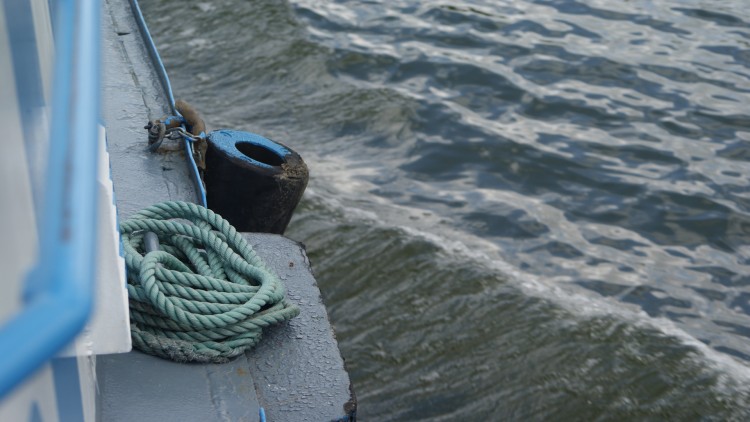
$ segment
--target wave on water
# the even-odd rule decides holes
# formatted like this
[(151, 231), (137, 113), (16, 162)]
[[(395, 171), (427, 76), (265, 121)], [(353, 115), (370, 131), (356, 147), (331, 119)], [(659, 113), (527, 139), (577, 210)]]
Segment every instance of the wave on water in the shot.
[[(636, 305), (629, 305), (604, 297), (587, 295), (583, 292), (566, 288), (556, 280), (542, 277), (515, 267), (503, 259), (503, 250), (497, 244), (459, 230), (451, 229), (444, 219), (425, 209), (393, 204), (379, 197), (362, 196), (364, 192), (376, 191), (377, 186), (367, 181), (363, 176), (371, 176), (379, 171), (379, 166), (374, 167), (348, 162), (341, 162), (329, 157), (317, 157), (313, 155), (310, 161), (311, 172), (324, 181), (317, 181), (306, 191), (306, 199), (323, 207), (329, 212), (337, 212), (346, 222), (399, 230), (403, 236), (420, 239), (431, 243), (455, 259), (483, 267), (492, 272), (497, 272), (527, 295), (550, 301), (569, 312), (572, 318), (613, 316), (633, 325), (660, 331), (665, 335), (675, 337), (686, 345), (696, 349), (706, 364), (734, 379), (733, 386), (747, 386), (750, 381), (750, 367), (725, 354), (711, 348), (667, 318), (650, 316)], [(320, 193), (314, 188), (318, 183), (326, 186), (325, 193)], [(746, 391), (750, 394), (750, 386)]]

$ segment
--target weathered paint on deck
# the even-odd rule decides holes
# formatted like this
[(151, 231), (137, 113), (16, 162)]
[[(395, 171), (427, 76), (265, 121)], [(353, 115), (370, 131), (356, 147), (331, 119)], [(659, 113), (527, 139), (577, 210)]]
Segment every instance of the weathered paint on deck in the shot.
[[(264, 406), (269, 421), (318, 421), (345, 418), (354, 413), (356, 407), (348, 375), (303, 246), (279, 235), (249, 234), (248, 239), (258, 253), (279, 275), (287, 288), (289, 299), (301, 308), (300, 316), (285, 324), (267, 329), (258, 347), (230, 363), (219, 365), (180, 364), (166, 361), (134, 351), (128, 354), (99, 356), (97, 363), (99, 386), (99, 416), (105, 421), (253, 421), (258, 419), (258, 406)], [(148, 120), (166, 115), (168, 110), (166, 97), (151, 63), (127, 0), (107, 0), (104, 7), (103, 42), (103, 115), (106, 126), (119, 219), (124, 219), (146, 206), (165, 200), (194, 201), (195, 195), (182, 149), (176, 145), (173, 151), (153, 154), (146, 151), (146, 132), (142, 127)]]

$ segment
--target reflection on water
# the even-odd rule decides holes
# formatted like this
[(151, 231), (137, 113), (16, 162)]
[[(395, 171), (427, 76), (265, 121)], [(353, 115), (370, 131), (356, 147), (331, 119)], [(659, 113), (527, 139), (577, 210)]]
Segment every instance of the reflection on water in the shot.
[(426, 2), (373, 0), (352, 2), (219, 0), (187, 6), (170, 0), (143, 5), (178, 96), (188, 98), (204, 111), (211, 127), (253, 130), (288, 144), (303, 155), (311, 168), (311, 184), (288, 235), (306, 243), (359, 397), (361, 417), (374, 420), (685, 419), (745, 419), (750, 373), (750, 17), (743, 1), (490, 1)]

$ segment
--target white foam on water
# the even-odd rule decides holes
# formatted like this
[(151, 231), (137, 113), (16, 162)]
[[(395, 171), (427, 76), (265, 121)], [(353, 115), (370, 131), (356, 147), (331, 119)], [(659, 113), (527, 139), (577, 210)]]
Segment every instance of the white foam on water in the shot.
[(563, 287), (560, 279), (542, 277), (520, 269), (502, 258), (503, 250), (494, 243), (469, 233), (449, 228), (444, 218), (424, 209), (395, 204), (382, 197), (368, 193), (377, 186), (365, 179), (374, 176), (379, 171), (372, 165), (342, 161), (334, 156), (308, 158), (315, 179), (306, 193), (306, 197), (339, 214), (343, 220), (360, 222), (366, 225), (399, 230), (408, 236), (434, 244), (449, 255), (463, 258), (500, 274), (526, 295), (548, 301), (567, 311), (575, 318), (613, 317), (639, 328), (657, 331), (695, 349), (694, 364), (717, 374), (719, 392), (736, 395), (739, 390), (750, 395), (750, 366), (710, 347), (671, 320), (661, 317), (653, 317), (636, 307), (606, 297), (585, 295)]

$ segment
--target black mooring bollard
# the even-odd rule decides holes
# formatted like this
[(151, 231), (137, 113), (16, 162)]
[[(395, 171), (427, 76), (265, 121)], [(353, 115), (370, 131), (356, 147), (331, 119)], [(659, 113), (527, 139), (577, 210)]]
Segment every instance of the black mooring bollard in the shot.
[(206, 155), (206, 171), (204, 177), (207, 193), (208, 207), (227, 220), (241, 232), (259, 232), (283, 234), (306, 187), (308, 180), (308, 169), (301, 157), (288, 147), (252, 133), (229, 130), (212, 131), (208, 136), (208, 147)]

